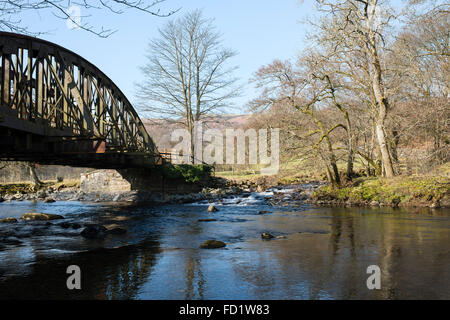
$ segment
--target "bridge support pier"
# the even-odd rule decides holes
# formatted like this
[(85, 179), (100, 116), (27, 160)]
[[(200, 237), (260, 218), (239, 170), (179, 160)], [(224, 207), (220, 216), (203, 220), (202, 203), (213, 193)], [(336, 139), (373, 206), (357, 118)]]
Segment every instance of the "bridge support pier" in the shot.
[(200, 192), (202, 188), (201, 184), (188, 183), (181, 179), (168, 179), (155, 169), (133, 168), (128, 169), (107, 169), (97, 170), (81, 175), (81, 179), (80, 190), (86, 193), (111, 193), (118, 194), (133, 191), (141, 191), (148, 194), (152, 194), (164, 198), (166, 194), (183, 194), (196, 192)]

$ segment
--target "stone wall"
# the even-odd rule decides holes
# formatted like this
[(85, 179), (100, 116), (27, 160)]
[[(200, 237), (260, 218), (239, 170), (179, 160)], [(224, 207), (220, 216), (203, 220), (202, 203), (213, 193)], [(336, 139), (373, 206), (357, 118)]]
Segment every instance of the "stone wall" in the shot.
[(131, 191), (131, 183), (124, 179), (122, 175), (118, 171), (109, 169), (103, 170), (96, 170), (92, 172), (81, 174), (81, 178), (80, 187), (81, 191), (86, 192), (102, 192), (115, 193), (122, 192)]
[(204, 185), (196, 183), (187, 183), (181, 179), (170, 179), (166, 178), (158, 172), (147, 169), (136, 169), (128, 169), (114, 170), (110, 169), (98, 170), (81, 175), (81, 180), (80, 189), (84, 192), (94, 192), (117, 193), (126, 192), (134, 190), (163, 194), (182, 194), (202, 191), (201, 190)]

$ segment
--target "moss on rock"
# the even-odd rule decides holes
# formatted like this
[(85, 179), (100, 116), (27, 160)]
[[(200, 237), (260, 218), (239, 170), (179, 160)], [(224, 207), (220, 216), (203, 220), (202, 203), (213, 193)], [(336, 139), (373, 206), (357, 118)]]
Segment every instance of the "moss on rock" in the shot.
[(213, 249), (225, 247), (226, 245), (224, 242), (216, 240), (208, 240), (206, 241), (200, 245), (200, 248), (205, 249)]

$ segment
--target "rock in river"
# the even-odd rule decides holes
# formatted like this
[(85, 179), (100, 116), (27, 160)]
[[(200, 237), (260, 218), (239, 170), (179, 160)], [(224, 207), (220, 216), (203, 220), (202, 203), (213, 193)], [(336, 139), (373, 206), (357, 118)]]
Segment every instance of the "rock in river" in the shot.
[(39, 220), (37, 221), (51, 220), (64, 219), (64, 217), (60, 215), (55, 214), (41, 213), (26, 213), (22, 215), (21, 220)]
[(84, 229), (81, 231), (80, 235), (86, 238), (91, 239), (100, 239), (105, 237), (106, 236), (107, 228), (101, 225), (93, 224), (94, 225), (89, 225)]
[(208, 222), (217, 221), (217, 219), (198, 219), (199, 222)]
[(127, 232), (127, 230), (119, 227), (115, 227), (117, 228), (114, 228), (107, 230), (107, 233), (115, 235), (119, 235), (126, 234)]
[(209, 212), (214, 212), (219, 211), (215, 206), (211, 205), (210, 204), (207, 210)]
[(224, 242), (216, 240), (208, 240), (206, 241), (200, 245), (200, 248), (205, 249), (212, 249), (225, 247), (226, 245)]
[(45, 198), (44, 203), (52, 203), (56, 201), (52, 198)]
[(274, 238), (274, 236), (266, 232), (263, 232), (261, 235), (262, 239), (270, 239)]
[(0, 223), (17, 223), (17, 219), (12, 217), (6, 217), (8, 218), (0, 219)]

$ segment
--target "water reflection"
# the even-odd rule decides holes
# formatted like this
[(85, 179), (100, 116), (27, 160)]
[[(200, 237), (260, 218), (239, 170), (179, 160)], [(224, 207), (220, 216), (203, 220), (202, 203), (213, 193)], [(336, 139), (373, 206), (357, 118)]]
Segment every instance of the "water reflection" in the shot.
[[(156, 255), (159, 251), (157, 242), (151, 241), (146, 243), (144, 247), (140, 245), (111, 249), (96, 250), (89, 252), (67, 255), (63, 258), (55, 259), (41, 259), (37, 256), (31, 272), (25, 275), (21, 274), (9, 277), (0, 281), (0, 299), (133, 299), (137, 294), (139, 289), (149, 276), (153, 267), (156, 263)], [(68, 266), (73, 264), (81, 267), (82, 290), (68, 290), (66, 286), (67, 277), (66, 270)]]
[[(371, 209), (351, 208), (318, 208), (300, 207), (293, 211), (289, 208), (271, 208), (273, 214), (257, 215), (258, 211), (269, 209), (263, 202), (247, 206), (224, 205), (213, 217), (218, 221), (204, 222), (197, 221), (211, 216), (202, 205), (172, 205), (152, 207), (124, 206), (79, 207), (70, 211), (70, 217), (128, 229), (127, 237), (107, 239), (96, 244), (82, 239), (54, 242), (45, 237), (36, 236), (25, 241), (24, 245), (0, 251), (0, 298), (105, 299), (450, 299), (450, 212), (446, 210), (395, 210), (388, 208)], [(80, 265), (82, 272), (82, 291), (66, 290), (66, 267), (71, 264)], [(369, 265), (378, 265), (382, 271), (381, 290), (368, 290), (366, 283), (368, 276), (366, 270)], [(225, 241), (228, 245), (225, 249), (211, 250), (198, 249), (199, 244), (210, 238)], [(264, 231), (287, 237), (270, 241), (262, 241), (259, 234)], [(50, 250), (73, 248), (77, 246), (90, 249), (86, 252), (56, 253)], [(13, 273), (5, 271), (5, 266), (15, 269)]]

